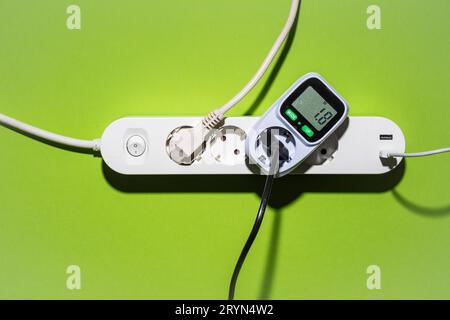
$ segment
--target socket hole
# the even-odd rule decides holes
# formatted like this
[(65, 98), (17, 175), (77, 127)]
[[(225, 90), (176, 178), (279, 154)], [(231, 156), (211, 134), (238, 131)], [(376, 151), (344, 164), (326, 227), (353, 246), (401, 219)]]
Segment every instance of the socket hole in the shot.
[(222, 135), (221, 138), (222, 141), (226, 141), (226, 139), (227, 139), (225, 135)]
[(321, 151), (320, 151), (322, 155), (326, 155), (327, 153), (327, 149), (323, 149), (325, 148), (321, 149)]
[(240, 150), (239, 149), (235, 149), (234, 152), (235, 155), (239, 155), (240, 154)]

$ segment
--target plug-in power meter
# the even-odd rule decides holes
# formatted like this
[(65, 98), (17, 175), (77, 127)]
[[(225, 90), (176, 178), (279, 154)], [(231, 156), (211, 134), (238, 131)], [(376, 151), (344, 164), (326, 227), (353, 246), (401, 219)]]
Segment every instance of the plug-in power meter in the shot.
[[(309, 73), (302, 77), (282, 96), (270, 108), (254, 126), (247, 138), (246, 149), (250, 165), (257, 165), (266, 175), (270, 170), (270, 153), (267, 140), (276, 140), (283, 151), (278, 153), (283, 157), (280, 161), (277, 177), (288, 174), (307, 158), (312, 152), (344, 122), (348, 114), (348, 106), (344, 99), (317, 73)], [(268, 135), (272, 139), (267, 139)]]

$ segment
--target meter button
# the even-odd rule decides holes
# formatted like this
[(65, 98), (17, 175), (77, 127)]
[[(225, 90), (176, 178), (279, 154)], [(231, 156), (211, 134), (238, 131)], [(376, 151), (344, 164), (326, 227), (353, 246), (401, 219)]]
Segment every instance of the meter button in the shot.
[(314, 134), (314, 133), (307, 125), (303, 125), (301, 129), (302, 129), (302, 130), (308, 137), (312, 137)]
[(140, 136), (136, 135), (130, 137), (127, 141), (126, 145), (128, 153), (132, 156), (137, 157), (141, 156), (145, 152), (146, 148), (146, 143), (144, 139)]
[(296, 121), (298, 118), (297, 114), (291, 109), (289, 108), (287, 109), (286, 109), (285, 113), (292, 121)]

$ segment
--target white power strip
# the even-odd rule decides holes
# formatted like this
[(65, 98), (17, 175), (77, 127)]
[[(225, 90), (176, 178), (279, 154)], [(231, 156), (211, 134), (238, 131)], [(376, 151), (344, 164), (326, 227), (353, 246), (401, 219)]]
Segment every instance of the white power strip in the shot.
[[(102, 138), (101, 154), (106, 164), (113, 170), (122, 174), (131, 175), (194, 175), (203, 174), (207, 175), (234, 174), (254, 174), (259, 172), (246, 162), (245, 149), (245, 137), (259, 117), (230, 117), (225, 119), (223, 125), (210, 138), (205, 145), (205, 149), (199, 158), (190, 165), (181, 165), (173, 161), (170, 157), (170, 146), (169, 141), (171, 133), (178, 128), (197, 124), (202, 119), (198, 117), (129, 117), (120, 119), (112, 123), (104, 132)], [(396, 152), (405, 152), (405, 140), (402, 131), (394, 122), (382, 117), (350, 117), (347, 122), (298, 168), (292, 173), (297, 174), (381, 174), (389, 172), (400, 163), (401, 158), (380, 159), (380, 150), (386, 150)]]

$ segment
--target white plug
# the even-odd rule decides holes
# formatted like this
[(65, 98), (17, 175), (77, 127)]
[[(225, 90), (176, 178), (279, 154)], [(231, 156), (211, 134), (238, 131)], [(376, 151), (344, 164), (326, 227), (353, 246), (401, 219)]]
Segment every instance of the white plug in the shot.
[(380, 150), (379, 155), (380, 158), (384, 159), (391, 158), (392, 156), (389, 151), (385, 150)]
[(192, 164), (197, 157), (203, 152), (205, 143), (214, 131), (212, 131), (224, 118), (223, 114), (216, 111), (212, 112), (194, 127), (183, 127), (171, 134), (168, 142), (170, 158), (179, 164), (188, 165)]
[(210, 130), (205, 129), (201, 123), (193, 127), (187, 128), (185, 127), (180, 129), (173, 133), (169, 141), (169, 151), (171, 159), (180, 164), (187, 165), (191, 164), (201, 153), (203, 150), (203, 145), (209, 135)]

